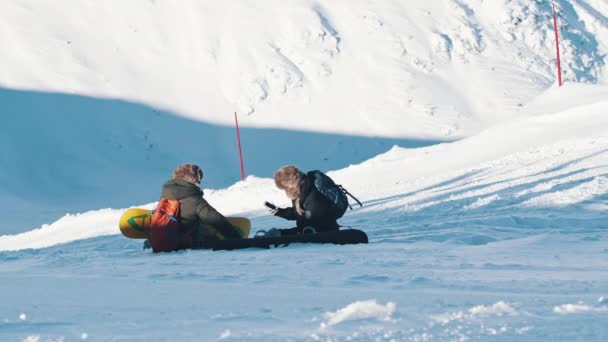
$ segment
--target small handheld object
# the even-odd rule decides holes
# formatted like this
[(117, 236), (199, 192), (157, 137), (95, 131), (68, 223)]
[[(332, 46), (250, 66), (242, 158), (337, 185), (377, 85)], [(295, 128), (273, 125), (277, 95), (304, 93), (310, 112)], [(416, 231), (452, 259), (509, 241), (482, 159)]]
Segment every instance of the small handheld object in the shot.
[(265, 204), (264, 205), (269, 208), (273, 210), (275, 210), (278, 208), (275, 205), (267, 201), (263, 203)]

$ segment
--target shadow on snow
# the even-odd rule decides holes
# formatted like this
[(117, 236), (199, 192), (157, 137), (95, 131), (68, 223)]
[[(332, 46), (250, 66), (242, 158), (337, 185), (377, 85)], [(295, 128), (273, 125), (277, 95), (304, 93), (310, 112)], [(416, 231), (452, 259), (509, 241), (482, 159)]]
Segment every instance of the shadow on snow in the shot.
[[(183, 162), (198, 162), (205, 171), (204, 188), (222, 188), (240, 180), (240, 169), (234, 128), (190, 120), (149, 106), (115, 99), (104, 99), (75, 95), (14, 90), (0, 88), (0, 100), (3, 105), (3, 124), (0, 129), (0, 204), (14, 214), (4, 219), (0, 226), (0, 235), (20, 232), (55, 220), (68, 212), (79, 212), (109, 207), (116, 208), (153, 202), (159, 198), (161, 184), (169, 178), (174, 167)], [(295, 164), (305, 169), (335, 170), (364, 161), (388, 150), (395, 145), (412, 148), (430, 145), (439, 142), (410, 139), (397, 139), (308, 132), (294, 130), (247, 128), (240, 129), (246, 174), (270, 178), (276, 169), (286, 164)]]

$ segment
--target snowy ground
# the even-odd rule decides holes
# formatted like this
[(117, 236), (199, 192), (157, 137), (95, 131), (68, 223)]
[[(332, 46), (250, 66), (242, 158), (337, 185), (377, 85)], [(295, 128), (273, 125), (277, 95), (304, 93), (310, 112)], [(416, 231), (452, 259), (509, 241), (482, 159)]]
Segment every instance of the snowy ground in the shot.
[[(74, 3), (67, 13), (50, 1), (4, 1), (0, 3), (0, 41), (6, 52), (0, 55), (0, 101), (5, 105), (0, 134), (0, 204), (8, 213), (0, 224), (0, 341), (224, 340), (229, 341), (424, 341), (501, 340), (608, 341), (608, 90), (605, 85), (608, 30), (608, 5), (602, 0), (557, 1), (563, 33), (566, 86), (555, 88), (549, 1), (450, 1), (440, 6), (433, 2), (371, 1), (362, 3), (296, 1), (288, 5), (236, 1), (217, 6), (216, 2), (184, 1), (184, 8), (161, 1), (118, 3)], [(262, 209), (263, 199), (286, 206), (287, 200), (268, 177), (282, 164), (295, 163), (307, 169), (321, 167), (365, 203), (346, 214), (340, 223), (367, 231), (371, 243), (353, 246), (297, 245), (270, 250), (200, 251), (154, 254), (142, 250), (142, 241), (121, 237), (116, 221), (128, 206), (154, 207), (162, 183), (177, 163), (196, 161), (205, 167), (205, 197), (224, 214), (251, 217), (254, 230), (290, 226)], [(240, 183), (231, 121), (235, 109), (243, 112), (244, 138), (249, 178)]]
[[(500, 238), (500, 229), (488, 229), (498, 241), (444, 242), (416, 238), (405, 232), (400, 238), (416, 242), (398, 242), (380, 229), (371, 230), (372, 240), (368, 246), (291, 246), (283, 249), (228, 252), (191, 251), (155, 256), (141, 252), (139, 244), (116, 236), (96, 238), (44, 249), (2, 254), (2, 284), (1, 333), (3, 340), (20, 340), (38, 335), (41, 340), (79, 340), (84, 333), (91, 340), (221, 340), (224, 336), (228, 340), (349, 340), (443, 340), (475, 339), (497, 335), (506, 340), (605, 340), (608, 335), (606, 324), (608, 303), (605, 299), (608, 276), (606, 261), (606, 233), (599, 230), (523, 232), (534, 236), (511, 239)], [(453, 228), (461, 234), (466, 235), (465, 229)]]

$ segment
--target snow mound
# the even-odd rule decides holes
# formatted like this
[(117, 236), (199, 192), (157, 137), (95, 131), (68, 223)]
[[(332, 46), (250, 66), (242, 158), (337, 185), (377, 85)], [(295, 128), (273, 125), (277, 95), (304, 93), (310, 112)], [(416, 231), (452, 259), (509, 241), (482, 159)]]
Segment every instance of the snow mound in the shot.
[(557, 306), (553, 307), (553, 312), (556, 313), (565, 315), (568, 314), (572, 314), (595, 313), (604, 313), (608, 312), (608, 306), (593, 306), (584, 304), (580, 302), (576, 304), (564, 304)]
[(473, 307), (466, 311), (459, 311), (430, 316), (434, 321), (442, 325), (445, 325), (454, 321), (471, 321), (482, 317), (510, 315), (517, 315), (518, 313), (510, 304), (502, 301), (488, 306), (480, 305)]
[(370, 319), (375, 319), (387, 321), (390, 320), (392, 315), (396, 309), (396, 305), (390, 301), (384, 305), (378, 304), (376, 300), (368, 300), (366, 301), (358, 301), (350, 304), (334, 312), (328, 312), (324, 315), (326, 322), (321, 323), (320, 327), (322, 329), (339, 324), (346, 321)]

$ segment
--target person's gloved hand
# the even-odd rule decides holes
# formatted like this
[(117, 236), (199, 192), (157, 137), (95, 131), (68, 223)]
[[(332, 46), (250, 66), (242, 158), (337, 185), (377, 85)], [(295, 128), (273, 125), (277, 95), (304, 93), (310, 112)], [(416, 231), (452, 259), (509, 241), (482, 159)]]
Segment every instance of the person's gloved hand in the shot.
[(271, 209), (270, 212), (272, 215), (280, 217), (284, 217), (285, 215), (286, 209), (284, 208), (277, 208), (275, 209)]

